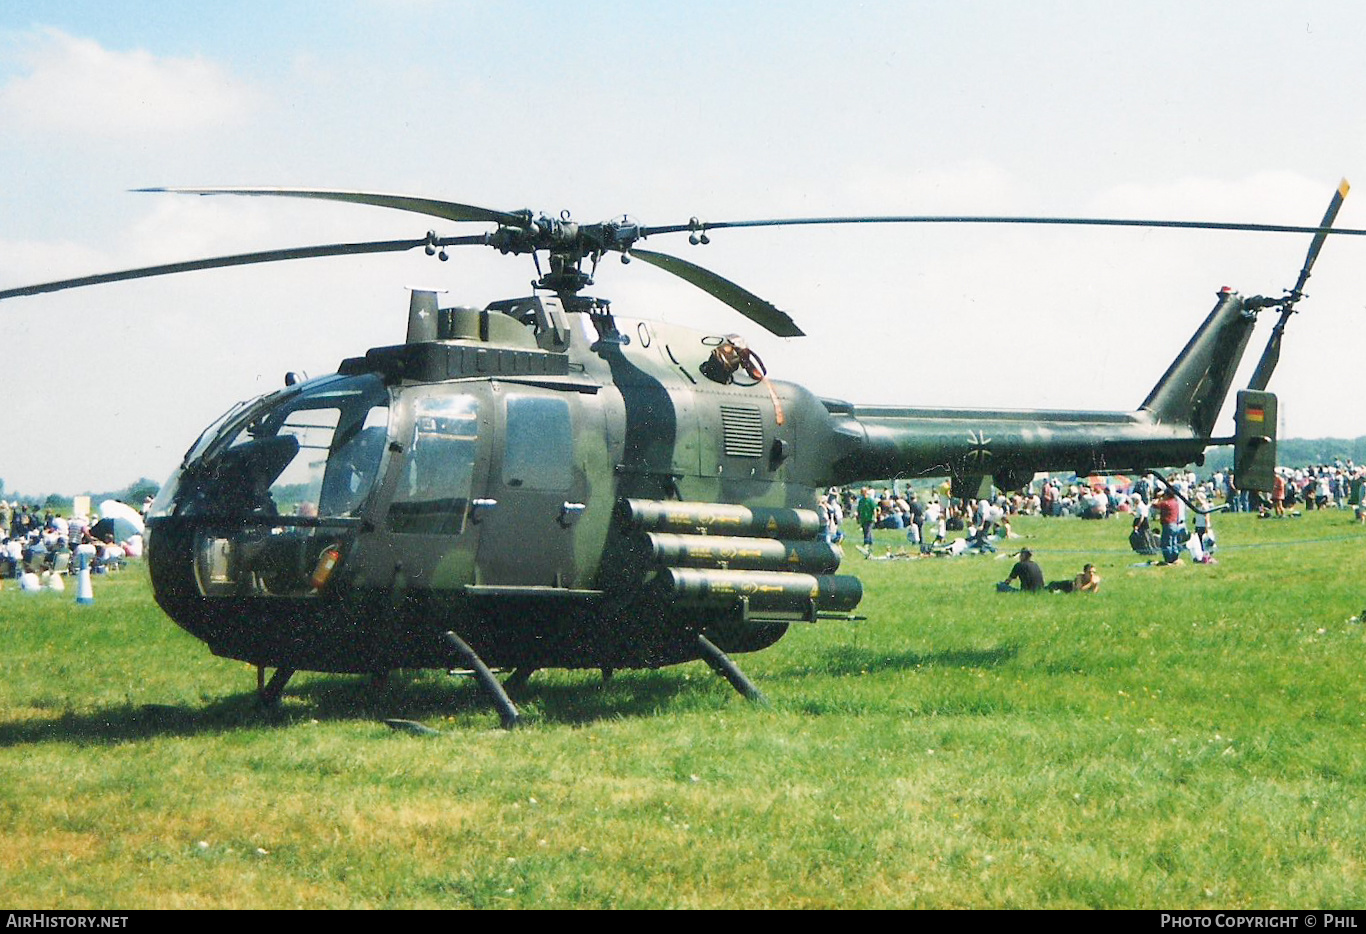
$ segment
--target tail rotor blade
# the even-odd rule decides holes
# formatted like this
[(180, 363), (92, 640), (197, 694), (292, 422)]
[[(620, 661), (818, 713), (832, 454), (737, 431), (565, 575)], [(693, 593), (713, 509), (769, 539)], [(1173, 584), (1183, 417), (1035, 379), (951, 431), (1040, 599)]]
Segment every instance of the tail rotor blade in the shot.
[(1258, 391), (1265, 390), (1279, 360), (1286, 324), (1295, 310), (1295, 304), (1304, 297), (1303, 290), (1311, 274), (1312, 268), (1350, 188), (1348, 181), (1344, 177), (1335, 193), (1312, 241), (1303, 266), (1294, 286), (1280, 305), (1280, 316), (1273, 328), (1272, 333), (1250, 380), (1249, 388)]
[(1279, 360), (1284, 328), (1283, 323), (1278, 322), (1271, 335), (1249, 383), (1249, 390), (1264, 391)]
[(1303, 267), (1295, 285), (1291, 292), (1292, 299), (1299, 299), (1310, 275), (1312, 267), (1328, 235), (1328, 231), (1332, 226), (1350, 188), (1348, 181), (1344, 177), (1333, 197), (1320, 225), (1320, 230), (1313, 238)]

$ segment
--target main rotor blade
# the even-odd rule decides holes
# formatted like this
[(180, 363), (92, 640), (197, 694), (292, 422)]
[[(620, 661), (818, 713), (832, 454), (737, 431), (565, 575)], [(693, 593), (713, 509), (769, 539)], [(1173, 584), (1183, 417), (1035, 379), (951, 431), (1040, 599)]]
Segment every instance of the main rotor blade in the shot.
[(0, 300), (105, 283), (207, 269), (308, 258), (388, 252), (400, 252), (430, 245), (436, 247), (482, 244), (486, 243), (486, 235), (347, 243), (256, 252), (152, 266), (57, 281), (22, 287), (0, 290)]
[(498, 211), (481, 207), (411, 196), (390, 194), (311, 189), (272, 188), (175, 188), (154, 187), (133, 190), (139, 192), (196, 194), (201, 195), (237, 195), (304, 198), (378, 206), (442, 218), (453, 221), (483, 221), (512, 226), (523, 226), (529, 222), (529, 212), (522, 214)]
[(947, 215), (909, 215), (905, 216), (854, 216), (705, 222), (648, 227), (641, 228), (641, 236), (672, 233), (705, 231), (732, 228), (829, 225), (880, 224), (1004, 224), (1196, 229), (1286, 233), (1306, 233), (1366, 236), (1366, 229), (1331, 229), (1327, 226), (1313, 227), (1289, 225), (1229, 222), (1090, 218)]
[(779, 337), (805, 336), (792, 318), (768, 302), (738, 285), (698, 265), (667, 254), (632, 248), (629, 254), (676, 275), (712, 295)]

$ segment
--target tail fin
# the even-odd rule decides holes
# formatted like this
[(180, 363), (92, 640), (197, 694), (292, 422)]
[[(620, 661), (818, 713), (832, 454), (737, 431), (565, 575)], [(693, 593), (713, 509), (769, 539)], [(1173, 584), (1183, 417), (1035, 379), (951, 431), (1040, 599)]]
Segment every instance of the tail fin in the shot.
[(1158, 423), (1187, 425), (1200, 437), (1209, 437), (1226, 398), (1256, 321), (1256, 312), (1245, 307), (1241, 296), (1226, 289), (1221, 292), (1214, 308), (1141, 405)]

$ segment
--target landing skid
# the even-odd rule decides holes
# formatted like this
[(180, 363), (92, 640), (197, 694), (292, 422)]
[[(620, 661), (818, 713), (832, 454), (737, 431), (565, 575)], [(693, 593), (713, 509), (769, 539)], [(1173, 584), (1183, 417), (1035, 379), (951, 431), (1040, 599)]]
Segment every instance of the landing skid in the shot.
[(264, 707), (273, 708), (278, 706), (285, 688), (289, 681), (295, 673), (295, 669), (289, 668), (278, 668), (268, 682), (265, 677), (265, 666), (257, 666), (257, 693), (259, 703)]
[[(499, 682), (488, 667), (472, 648), (453, 632), (447, 631), (442, 636), (453, 650), (457, 661), (474, 674), (482, 689), (498, 709), (503, 728), (511, 729), (520, 723), (520, 714), (506, 691), (524, 688), (530, 677), (537, 669), (533, 667), (518, 668), (503, 682)], [(697, 640), (703, 660), (747, 699), (767, 706), (767, 698), (723, 651), (699, 632)], [(291, 668), (278, 668), (267, 681), (265, 666), (257, 666), (257, 694), (260, 705), (270, 708), (277, 707), (288, 683), (296, 671)], [(387, 672), (377, 672), (372, 675), (372, 684), (382, 687), (387, 679)], [(612, 667), (602, 667), (601, 672), (604, 681), (610, 680), (615, 672)]]
[(764, 695), (723, 651), (699, 632), (697, 636), (698, 644), (702, 651), (702, 657), (712, 669), (723, 677), (741, 694), (748, 700), (765, 706), (769, 703)]
[(519, 712), (505, 691), (503, 686), (494, 676), (489, 668), (470, 646), (452, 631), (447, 631), (442, 635), (446, 642), (451, 646), (462, 665), (473, 671), (480, 685), (499, 710), (503, 729), (513, 729), (520, 721)]

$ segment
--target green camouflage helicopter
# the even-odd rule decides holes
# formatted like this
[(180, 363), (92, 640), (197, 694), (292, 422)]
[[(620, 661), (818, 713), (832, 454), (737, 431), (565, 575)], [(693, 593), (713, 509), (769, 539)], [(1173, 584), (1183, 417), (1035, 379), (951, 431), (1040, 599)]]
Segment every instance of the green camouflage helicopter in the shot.
[[(857, 577), (838, 574), (841, 550), (823, 539), (816, 490), (875, 477), (949, 475), (956, 495), (1023, 487), (1040, 471), (1135, 472), (1202, 460), (1213, 430), (1260, 311), (1273, 307), (1281, 314), (1236, 415), (1236, 475), (1244, 489), (1269, 489), (1275, 460), (1275, 397), (1266, 391), (1283, 335), (1328, 233), (1365, 234), (1331, 227), (1348, 188), (1344, 181), (1318, 227), (1117, 219), (923, 216), (811, 218), (642, 226), (626, 219), (595, 224), (396, 195), (292, 189), (147, 189), (191, 193), (309, 198), (385, 207), (456, 221), (492, 224), (487, 233), (276, 250), (149, 267), (0, 291), (3, 298), (185, 271), (310, 257), (423, 249), (444, 259), (450, 246), (483, 245), (536, 260), (536, 294), (479, 308), (439, 307), (435, 292), (413, 291), (405, 343), (343, 360), (336, 374), (298, 382), (231, 409), (203, 432), (161, 490), (149, 514), (148, 560), (156, 599), (168, 616), (219, 654), (256, 665), (262, 700), (275, 702), (295, 670), (377, 674), (400, 668), (471, 667), (510, 727), (519, 713), (490, 668), (512, 669), (511, 682), (523, 682), (537, 668), (650, 668), (704, 659), (750, 697), (758, 693), (725, 653), (760, 650), (782, 637), (791, 623), (849, 614), (863, 596)], [(866, 407), (816, 396), (797, 384), (768, 379), (762, 362), (739, 338), (615, 315), (607, 301), (582, 294), (605, 255), (644, 261), (694, 284), (777, 336), (801, 336), (795, 321), (758, 296), (694, 263), (637, 246), (645, 238), (680, 233), (699, 245), (716, 229), (789, 225), (965, 222), (1198, 228), (1313, 233), (1309, 254), (1294, 287), (1281, 297), (1243, 297), (1227, 289), (1143, 402), (1129, 412)]]

